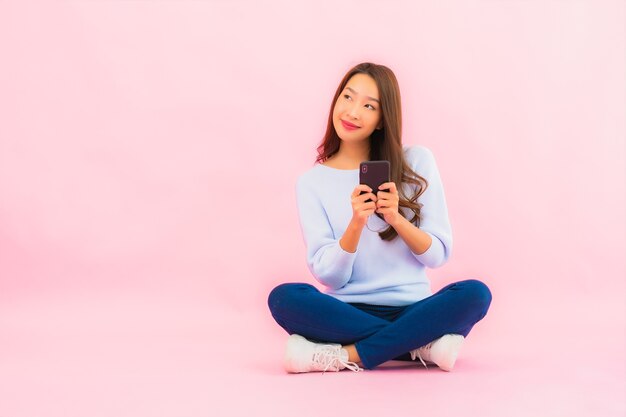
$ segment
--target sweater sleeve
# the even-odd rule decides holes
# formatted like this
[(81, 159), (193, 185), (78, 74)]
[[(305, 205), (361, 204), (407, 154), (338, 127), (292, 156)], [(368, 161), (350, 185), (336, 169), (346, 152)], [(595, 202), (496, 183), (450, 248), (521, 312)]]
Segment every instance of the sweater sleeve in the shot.
[(418, 198), (418, 202), (422, 204), (421, 211), (422, 218), (418, 228), (430, 235), (432, 239), (432, 245), (422, 254), (413, 254), (418, 261), (429, 268), (436, 268), (445, 264), (451, 255), (452, 247), (452, 233), (442, 181), (432, 152), (427, 148), (421, 146), (411, 148), (409, 158), (413, 170), (428, 181), (428, 186), (424, 193)]
[(332, 289), (338, 289), (346, 285), (350, 279), (354, 262), (356, 258), (356, 253), (345, 252), (338, 242), (341, 236), (335, 237), (324, 208), (314, 189), (302, 177), (297, 181), (296, 192), (300, 223), (306, 247), (307, 263), (311, 272), (320, 283)]

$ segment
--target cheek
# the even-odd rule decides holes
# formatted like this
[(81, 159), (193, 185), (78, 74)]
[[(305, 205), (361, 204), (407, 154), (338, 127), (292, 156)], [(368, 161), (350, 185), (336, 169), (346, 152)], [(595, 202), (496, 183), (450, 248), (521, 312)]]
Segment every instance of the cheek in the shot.
[(333, 125), (335, 128), (335, 130), (338, 130), (338, 125), (340, 124), (339, 119), (340, 121), (340, 117), (341, 111), (340, 106), (336, 105), (335, 106), (333, 109), (332, 121)]
[(335, 118), (341, 113), (341, 109), (339, 104), (336, 103), (333, 109), (333, 117), (335, 117)]
[(372, 114), (368, 119), (368, 126), (374, 129), (377, 127), (380, 121), (380, 115), (378, 114)]

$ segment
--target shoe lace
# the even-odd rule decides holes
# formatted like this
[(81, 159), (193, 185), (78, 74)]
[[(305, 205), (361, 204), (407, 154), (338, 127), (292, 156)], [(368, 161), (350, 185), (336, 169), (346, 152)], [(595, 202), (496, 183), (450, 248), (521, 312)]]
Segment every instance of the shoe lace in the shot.
[(358, 366), (355, 362), (345, 361), (340, 358), (340, 346), (325, 345), (319, 347), (314, 353), (313, 362), (319, 364), (323, 369), (324, 374), (328, 370), (333, 367), (338, 371), (341, 369), (346, 368), (356, 372), (364, 370)]
[(420, 350), (422, 349), (429, 350), (432, 346), (432, 342), (420, 348), (410, 351), (411, 359), (414, 360), (419, 357), (419, 359), (426, 369), (428, 369), (426, 364), (421, 355)]

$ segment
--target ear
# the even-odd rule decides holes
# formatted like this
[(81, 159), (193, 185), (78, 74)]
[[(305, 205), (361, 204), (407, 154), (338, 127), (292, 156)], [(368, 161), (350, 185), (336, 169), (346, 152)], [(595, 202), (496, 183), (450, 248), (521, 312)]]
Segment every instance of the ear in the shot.
[(381, 130), (383, 127), (383, 123), (382, 120), (376, 128), (376, 130)]

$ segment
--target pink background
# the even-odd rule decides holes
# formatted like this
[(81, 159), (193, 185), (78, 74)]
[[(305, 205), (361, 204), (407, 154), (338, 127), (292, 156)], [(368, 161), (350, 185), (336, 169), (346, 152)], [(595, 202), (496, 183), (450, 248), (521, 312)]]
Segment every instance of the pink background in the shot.
[[(393, 1), (289, 2), (291, 1), (114, 1), (0, 2), (0, 416), (89, 416), (314, 415), (317, 408), (361, 415), (467, 414), (468, 409), (480, 416), (622, 416), (626, 414), (625, 116), (625, 3), (621, 1)], [(286, 334), (272, 322), (264, 300), (272, 287), (284, 281), (314, 282), (306, 267), (295, 204), (294, 186), (297, 175), (312, 165), (337, 83), (351, 66), (367, 60), (388, 65), (398, 76), (403, 98), (405, 145), (423, 144), (434, 151), (446, 190), (456, 245), (450, 263), (430, 273), (434, 290), (459, 279), (482, 278), (495, 295), (489, 315), (469, 335), (453, 373), (393, 363), (366, 374), (286, 375), (280, 368)]]

